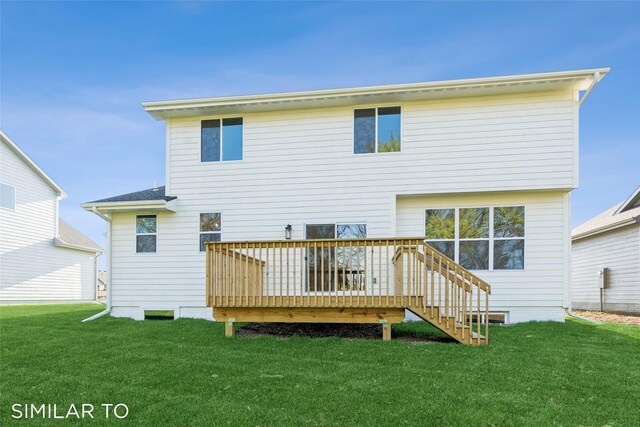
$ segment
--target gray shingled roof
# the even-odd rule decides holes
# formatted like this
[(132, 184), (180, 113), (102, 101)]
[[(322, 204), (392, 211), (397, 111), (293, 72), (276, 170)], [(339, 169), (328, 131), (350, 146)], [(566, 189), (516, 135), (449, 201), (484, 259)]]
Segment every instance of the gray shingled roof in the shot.
[(171, 201), (178, 197), (173, 196), (165, 196), (165, 186), (160, 186), (160, 187), (143, 190), (125, 194), (103, 199), (96, 200), (88, 203), (97, 203), (120, 202), (146, 201), (157, 200)]
[(104, 249), (90, 239), (79, 231), (63, 220), (59, 218), (58, 227), (58, 240), (62, 243), (66, 245), (82, 248), (92, 251), (99, 252), (104, 252)]

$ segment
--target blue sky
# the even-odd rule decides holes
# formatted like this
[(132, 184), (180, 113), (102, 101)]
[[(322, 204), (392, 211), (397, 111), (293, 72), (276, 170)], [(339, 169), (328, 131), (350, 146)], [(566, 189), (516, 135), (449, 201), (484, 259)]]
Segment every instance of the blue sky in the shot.
[(240, 3), (189, 2), (1, 2), (0, 7), (0, 126), (70, 194), (61, 204), (61, 215), (103, 246), (104, 222), (79, 208), (81, 202), (151, 187), (154, 180), (164, 184), (164, 126), (142, 110), (140, 101), (422, 81), (611, 66), (613, 72), (599, 85), (581, 110), (581, 188), (573, 193), (573, 221), (575, 226), (625, 198), (640, 182), (640, 89), (640, 3), (625, 2), (543, 3), (399, 3), (244, 2)]

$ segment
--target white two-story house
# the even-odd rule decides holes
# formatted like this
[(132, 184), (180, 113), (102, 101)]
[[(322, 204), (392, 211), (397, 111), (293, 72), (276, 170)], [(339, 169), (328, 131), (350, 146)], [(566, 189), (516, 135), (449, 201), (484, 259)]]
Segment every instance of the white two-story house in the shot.
[[(109, 250), (109, 304), (111, 315), (143, 320), (145, 310), (172, 309), (176, 317), (212, 318), (206, 285), (205, 242), (243, 242), (326, 239), (384, 239), (416, 237), (491, 285), (490, 311), (509, 323), (536, 320), (563, 321), (570, 299), (571, 192), (578, 184), (579, 107), (609, 69), (585, 70), (314, 91), (147, 102), (142, 105), (153, 118), (166, 121), (166, 186), (88, 202), (82, 206), (108, 220)], [(351, 269), (350, 275), (359, 274), (374, 290), (384, 284), (384, 273), (377, 274), (378, 263), (371, 271)], [(332, 264), (325, 272), (340, 281), (339, 266)], [(338, 295), (337, 288), (323, 280), (325, 292)], [(292, 295), (307, 295), (308, 282)], [(324, 252), (329, 263), (333, 252)]]

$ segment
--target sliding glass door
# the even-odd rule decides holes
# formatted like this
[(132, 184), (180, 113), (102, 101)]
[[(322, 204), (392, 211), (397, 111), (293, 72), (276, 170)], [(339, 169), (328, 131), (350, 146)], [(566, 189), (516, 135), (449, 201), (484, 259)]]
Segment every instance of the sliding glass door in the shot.
[[(310, 292), (332, 292), (338, 290), (342, 291), (359, 289), (362, 285), (362, 274), (364, 255), (364, 248), (360, 248), (349, 245), (345, 247), (330, 247), (326, 244), (319, 243), (314, 247), (310, 248), (306, 256), (307, 269), (308, 273), (305, 291)], [(306, 224), (305, 235), (307, 240), (340, 239), (357, 239), (366, 237), (366, 224)]]

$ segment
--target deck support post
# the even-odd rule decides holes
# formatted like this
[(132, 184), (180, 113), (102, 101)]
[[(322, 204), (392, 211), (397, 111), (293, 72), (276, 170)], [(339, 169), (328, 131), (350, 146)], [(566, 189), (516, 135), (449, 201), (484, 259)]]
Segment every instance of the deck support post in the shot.
[(225, 324), (225, 336), (230, 338), (235, 336), (235, 328), (234, 326), (235, 320), (234, 318), (229, 318)]
[(382, 324), (383, 332), (383, 341), (390, 341), (391, 339), (391, 324), (388, 323), (386, 319), (381, 319), (380, 322)]

